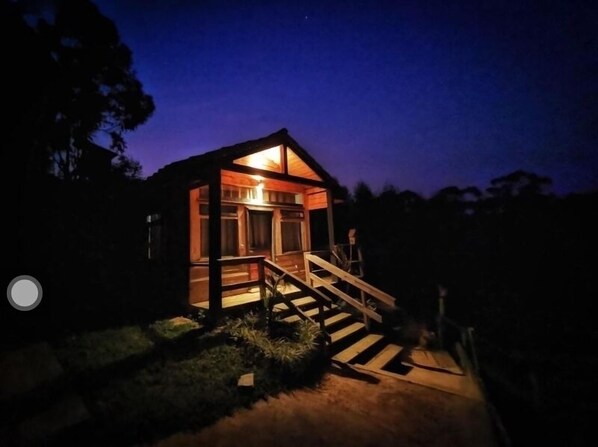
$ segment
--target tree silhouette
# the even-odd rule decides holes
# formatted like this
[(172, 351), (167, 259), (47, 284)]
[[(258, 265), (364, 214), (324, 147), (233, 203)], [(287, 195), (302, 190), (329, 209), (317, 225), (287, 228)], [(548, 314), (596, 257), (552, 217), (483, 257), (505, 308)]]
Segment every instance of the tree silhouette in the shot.
[[(26, 54), (17, 55), (17, 64), (23, 63), (44, 68), (32, 81), (23, 85), (23, 90), (32, 89), (37, 92), (30, 98), (29, 116), (20, 117), (30, 123), (36, 123), (35, 138), (31, 149), (42, 164), (52, 163), (54, 173), (67, 180), (78, 178), (78, 163), (89, 142), (101, 134), (109, 137), (111, 149), (122, 155), (126, 147), (124, 135), (146, 121), (154, 111), (153, 98), (145, 93), (132, 68), (132, 58), (130, 49), (121, 42), (118, 32), (113, 22), (101, 14), (95, 5), (86, 0), (59, 0), (54, 2), (49, 17), (46, 11), (24, 10), (21, 3), (12, 4), (11, 19), (18, 22), (12, 28), (18, 30), (20, 37), (27, 36)], [(31, 26), (32, 18), (38, 21)]]
[(491, 180), (491, 187), (487, 188), (487, 192), (494, 197), (501, 198), (507, 198), (517, 196), (534, 196), (546, 194), (546, 190), (552, 183), (552, 179), (522, 170), (518, 170), (504, 176)]
[(359, 181), (355, 187), (353, 195), (355, 202), (359, 204), (365, 204), (370, 202), (374, 199), (374, 195), (371, 190), (369, 186), (363, 181)]

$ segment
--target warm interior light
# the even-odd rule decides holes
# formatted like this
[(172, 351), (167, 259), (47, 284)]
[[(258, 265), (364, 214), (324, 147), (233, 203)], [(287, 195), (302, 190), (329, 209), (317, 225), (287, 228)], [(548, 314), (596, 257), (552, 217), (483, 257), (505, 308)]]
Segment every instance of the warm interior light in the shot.
[(260, 204), (264, 204), (263, 197), (263, 193), (264, 185), (263, 178), (260, 176), (252, 176), (256, 181), (257, 179), (257, 184), (255, 188), (255, 197), (252, 201), (252, 203)]
[(281, 146), (277, 146), (255, 153), (254, 153), (236, 160), (235, 163), (236, 163), (252, 167), (258, 169), (273, 171), (278, 172), (282, 172), (281, 157)]

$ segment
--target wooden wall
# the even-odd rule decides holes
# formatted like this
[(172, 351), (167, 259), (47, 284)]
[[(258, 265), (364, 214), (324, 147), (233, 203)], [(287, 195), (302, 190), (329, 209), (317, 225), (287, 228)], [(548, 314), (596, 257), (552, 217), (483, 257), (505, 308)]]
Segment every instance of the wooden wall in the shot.
[(305, 190), (305, 197), (304, 204), (307, 210), (315, 210), (320, 209), (327, 208), (328, 203), (326, 190), (322, 188), (313, 187)]

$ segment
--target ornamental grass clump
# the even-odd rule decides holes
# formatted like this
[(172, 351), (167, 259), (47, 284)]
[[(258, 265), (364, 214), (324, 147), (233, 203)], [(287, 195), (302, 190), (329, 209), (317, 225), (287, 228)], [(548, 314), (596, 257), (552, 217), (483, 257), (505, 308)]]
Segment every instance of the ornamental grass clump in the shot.
[(245, 348), (249, 355), (253, 355), (257, 361), (264, 360), (268, 361), (271, 367), (284, 372), (287, 378), (299, 375), (315, 362), (318, 357), (320, 342), (320, 329), (310, 321), (301, 321), (293, 324), (277, 321), (268, 328), (265, 319), (255, 313), (250, 313), (242, 318), (226, 321), (223, 330), (234, 340), (241, 343)]

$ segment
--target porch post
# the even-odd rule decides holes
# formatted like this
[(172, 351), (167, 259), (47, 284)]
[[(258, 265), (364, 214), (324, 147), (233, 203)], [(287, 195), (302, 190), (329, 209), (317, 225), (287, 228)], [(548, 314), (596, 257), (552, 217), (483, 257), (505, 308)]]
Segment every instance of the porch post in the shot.
[(221, 257), (221, 172), (219, 168), (216, 168), (210, 177), (209, 188), (209, 312), (212, 318), (216, 318), (221, 314), (222, 308), (222, 287), (221, 264), (218, 262)]
[(331, 253), (333, 252), (335, 243), (334, 238), (334, 233), (333, 210), (333, 198), (331, 189), (326, 189), (327, 199), (327, 222), (328, 230), (329, 248)]

